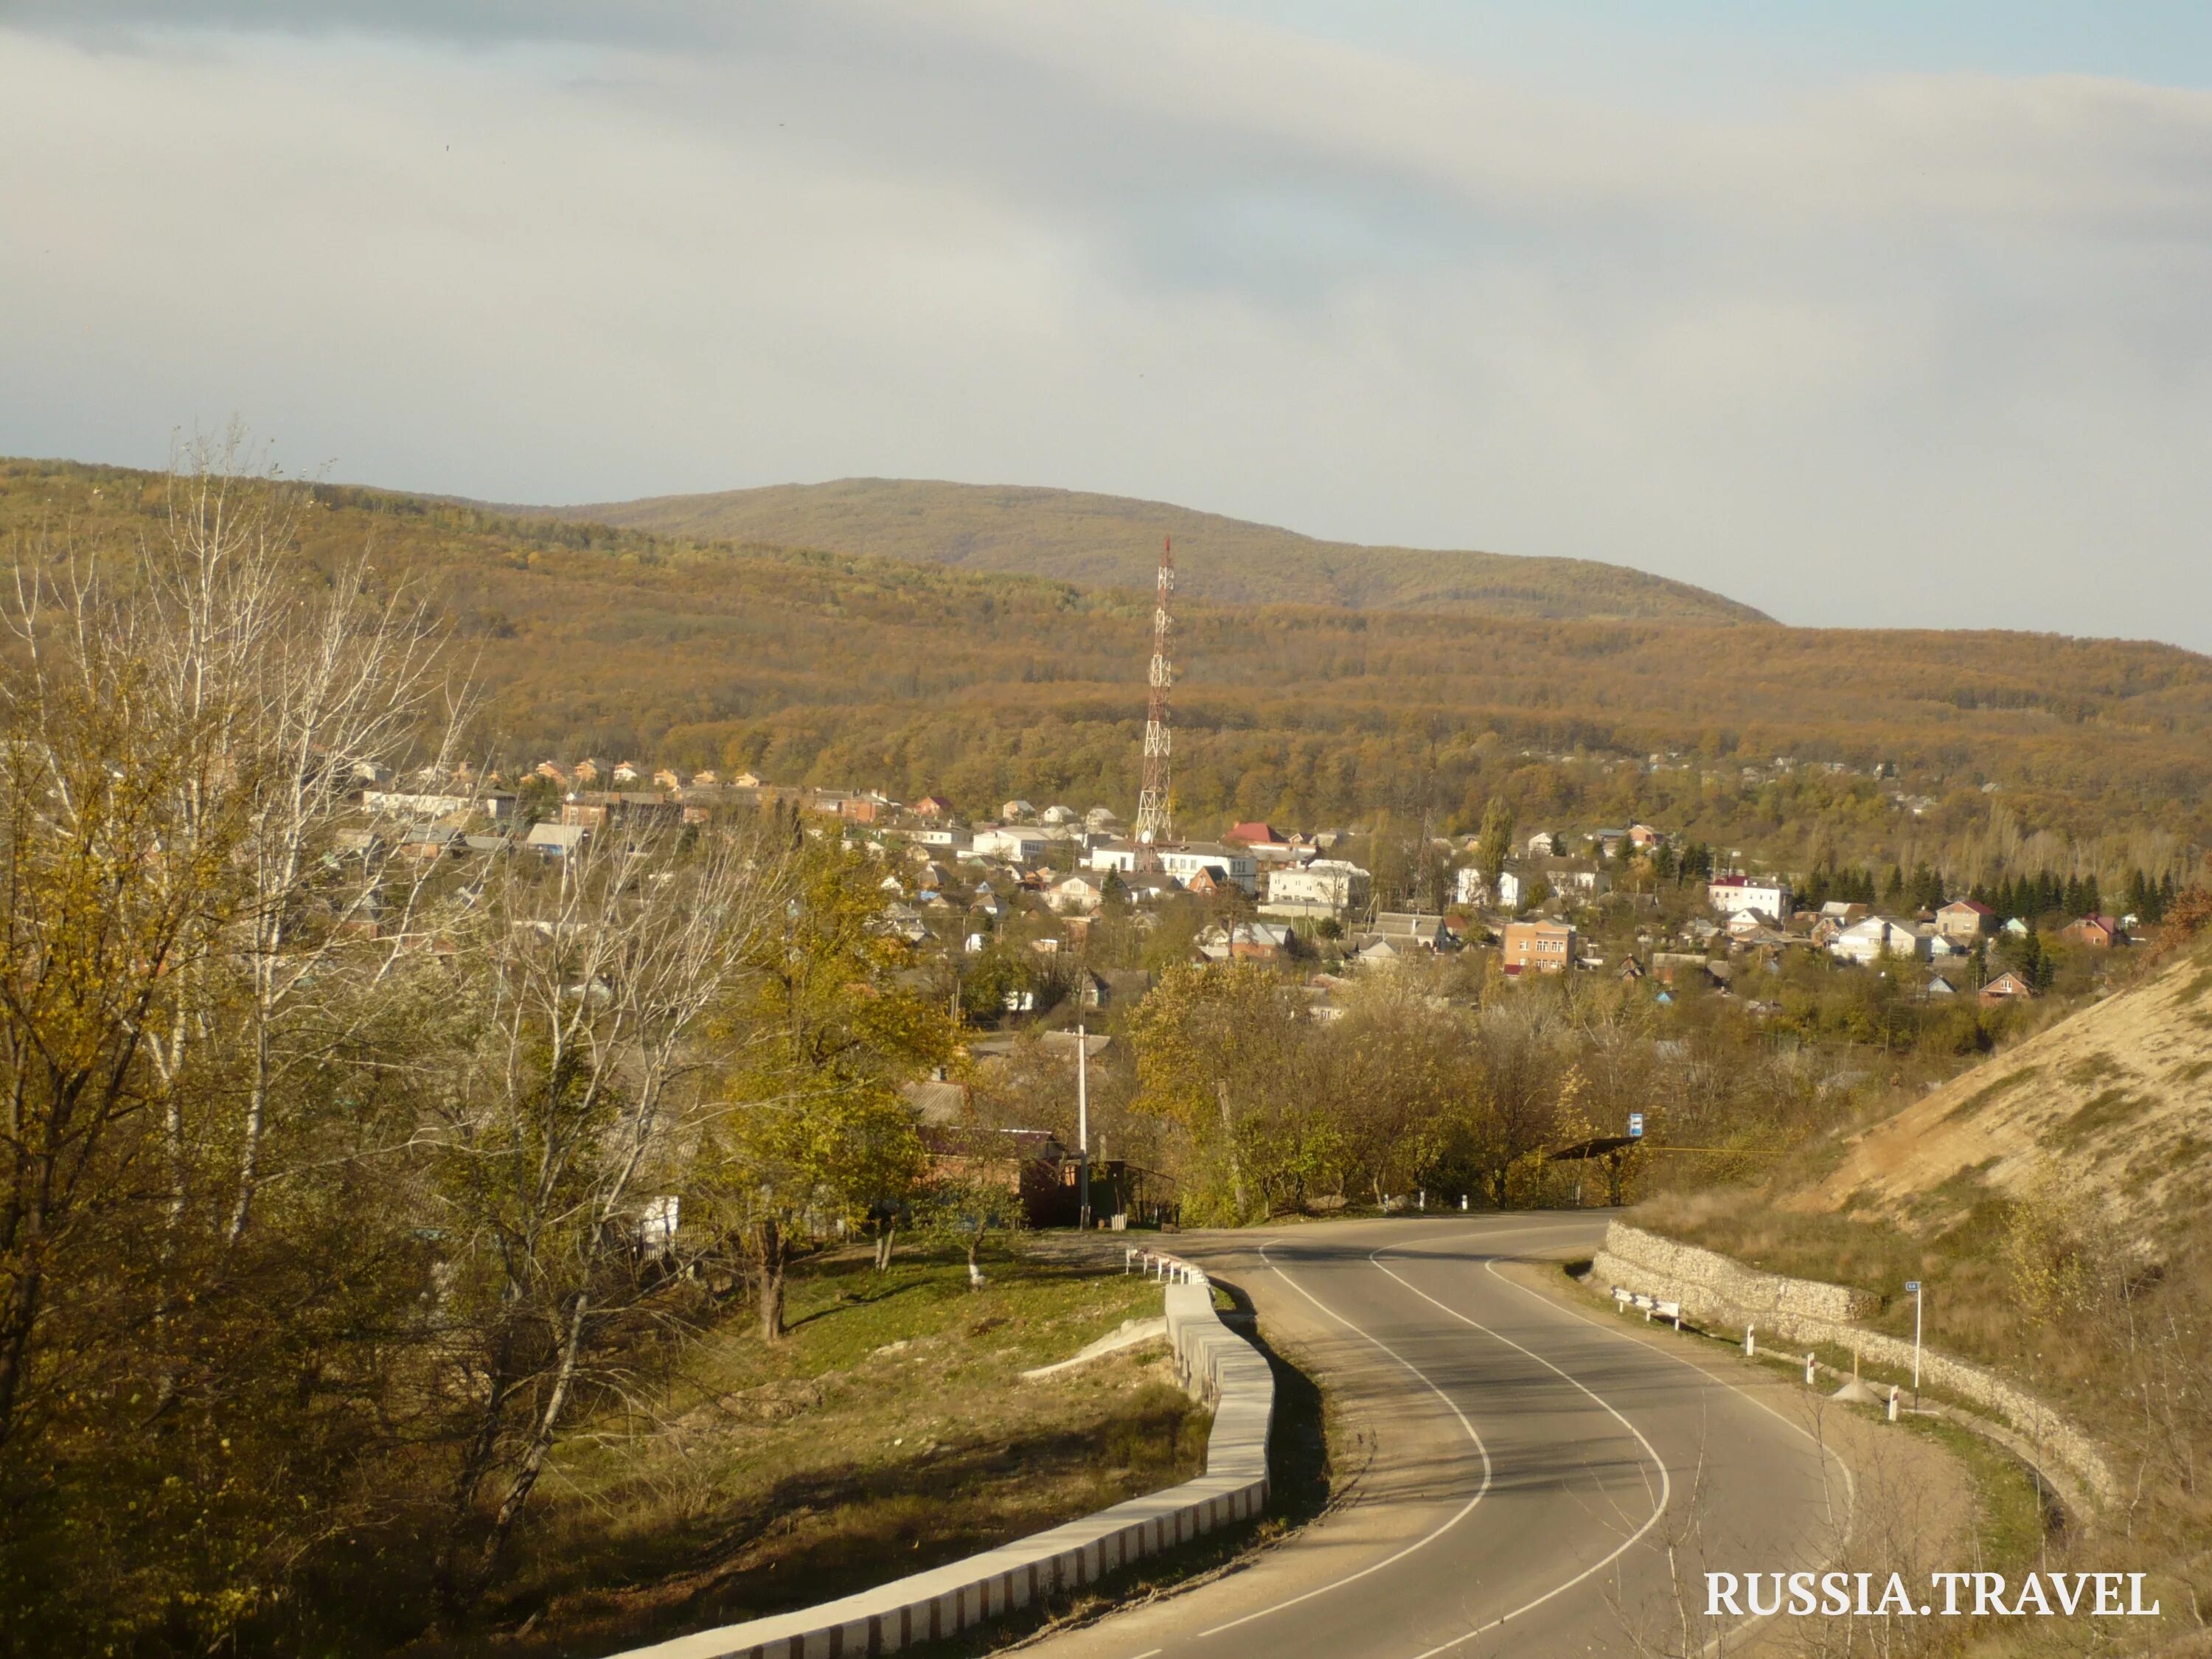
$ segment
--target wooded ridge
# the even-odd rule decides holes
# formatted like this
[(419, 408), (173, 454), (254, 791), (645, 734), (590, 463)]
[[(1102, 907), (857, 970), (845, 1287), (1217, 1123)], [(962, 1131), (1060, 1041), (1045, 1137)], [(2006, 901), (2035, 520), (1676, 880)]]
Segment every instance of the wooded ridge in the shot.
[[(1973, 833), (2211, 839), (2204, 810), (2212, 773), (2212, 660), (2164, 644), (1984, 631), (1855, 630), (1486, 617), (1189, 601), (1178, 620), (1175, 703), (1177, 810), (1200, 829), (1232, 817), (1321, 824), (1390, 811), (1471, 830), (1492, 792), (1509, 793), (1525, 823), (1645, 819), (1703, 839), (1741, 838), (1801, 861)], [(933, 790), (974, 811), (1012, 795), (1133, 806), (1151, 625), (1150, 593), (738, 543), (696, 544), (598, 526), (513, 519), (476, 507), (352, 488), (318, 487), (299, 534), (304, 556), (325, 564), (370, 544), (380, 576), (428, 591), (491, 702), (484, 741), (511, 763), (562, 754), (756, 770), (780, 782), (880, 787), (904, 799)], [(63, 463), (0, 461), (0, 528), (144, 535), (163, 513), (160, 475)]]
[(1184, 594), (1219, 603), (1329, 605), (1355, 609), (1468, 610), (1496, 616), (1757, 623), (1771, 620), (1751, 607), (1687, 584), (1595, 560), (1356, 544), (1317, 539), (1287, 530), (1155, 501), (1063, 489), (896, 479), (856, 478), (574, 507), (497, 508), (517, 515), (602, 524), (696, 541), (742, 540), (1048, 577), (1081, 584), (1150, 589), (1163, 537), (1171, 536), (1183, 566), (1178, 578)]

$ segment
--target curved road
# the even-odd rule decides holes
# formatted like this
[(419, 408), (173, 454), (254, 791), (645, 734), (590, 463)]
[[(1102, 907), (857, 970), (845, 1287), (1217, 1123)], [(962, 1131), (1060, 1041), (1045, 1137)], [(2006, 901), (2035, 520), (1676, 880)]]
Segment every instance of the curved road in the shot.
[(1849, 1523), (1850, 1473), (1797, 1419), (1782, 1385), (1743, 1365), (1695, 1364), (1600, 1311), (1585, 1314), (1534, 1288), (1505, 1263), (1589, 1255), (1603, 1231), (1602, 1216), (1526, 1214), (1322, 1224), (1245, 1234), (1185, 1234), (1176, 1248), (1249, 1293), (1269, 1340), (1294, 1352), (1333, 1397), (1338, 1468), (1369, 1452), (1345, 1499), (1286, 1544), (1220, 1578), (1035, 1644), (1054, 1659), (1466, 1659), (1486, 1654), (1699, 1653), (1722, 1633), (1701, 1620), (1704, 1569), (1791, 1571), (1825, 1565)]

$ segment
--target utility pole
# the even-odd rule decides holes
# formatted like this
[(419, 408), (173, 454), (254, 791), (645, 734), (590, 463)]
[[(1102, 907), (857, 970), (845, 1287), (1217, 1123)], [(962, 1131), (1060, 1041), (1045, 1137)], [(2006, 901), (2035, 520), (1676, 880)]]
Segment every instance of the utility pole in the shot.
[(1084, 1025), (1079, 1022), (1077, 1030), (1078, 1050), (1079, 1230), (1087, 1233), (1091, 1225), (1087, 1103), (1087, 1044)]
[(1149, 670), (1149, 698), (1143, 750), (1141, 787), (1133, 836), (1138, 846), (1138, 867), (1150, 872), (1158, 867), (1157, 847), (1174, 840), (1170, 802), (1170, 744), (1168, 695), (1172, 681), (1170, 654), (1171, 619), (1169, 604), (1176, 585), (1171, 538), (1164, 538), (1157, 583), (1154, 646)]
[(1905, 1288), (1915, 1296), (1915, 1329), (1912, 1378), (1914, 1409), (1918, 1410), (1920, 1404), (1920, 1379), (1923, 1317), (1923, 1285), (1921, 1280), (1907, 1281)]

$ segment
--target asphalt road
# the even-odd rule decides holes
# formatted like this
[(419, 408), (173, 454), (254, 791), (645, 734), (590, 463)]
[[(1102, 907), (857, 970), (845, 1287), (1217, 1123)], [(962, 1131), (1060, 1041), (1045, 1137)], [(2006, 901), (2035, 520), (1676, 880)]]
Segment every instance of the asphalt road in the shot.
[(1438, 1656), (1700, 1653), (1718, 1632), (1711, 1624), (1682, 1621), (1685, 1603), (1701, 1613), (1704, 1567), (1786, 1571), (1826, 1565), (1850, 1517), (1850, 1474), (1749, 1365), (1693, 1364), (1601, 1310), (1583, 1311), (1534, 1288), (1507, 1262), (1589, 1255), (1604, 1218), (1577, 1214), (1420, 1218), (1182, 1237), (1175, 1247), (1249, 1294), (1268, 1340), (1296, 1355), (1334, 1398), (1338, 1464), (1356, 1467), (1342, 1501), (1291, 1540), (1224, 1577), (1036, 1644), (1051, 1659), (1437, 1659)]

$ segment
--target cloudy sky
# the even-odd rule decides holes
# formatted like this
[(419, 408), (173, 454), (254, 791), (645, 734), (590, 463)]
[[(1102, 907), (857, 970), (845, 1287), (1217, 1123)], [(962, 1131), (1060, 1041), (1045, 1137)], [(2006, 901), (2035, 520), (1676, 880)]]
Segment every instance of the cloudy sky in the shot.
[(1352, 539), (1600, 557), (1711, 586), (1795, 623), (2045, 629), (2212, 641), (2212, 8), (2191, 4), (1498, 0), (0, 0), (0, 452), (158, 465), (176, 428), (242, 415), (295, 466), (349, 479), (510, 501), (571, 501), (865, 474), (1055, 484), (1156, 497)]

